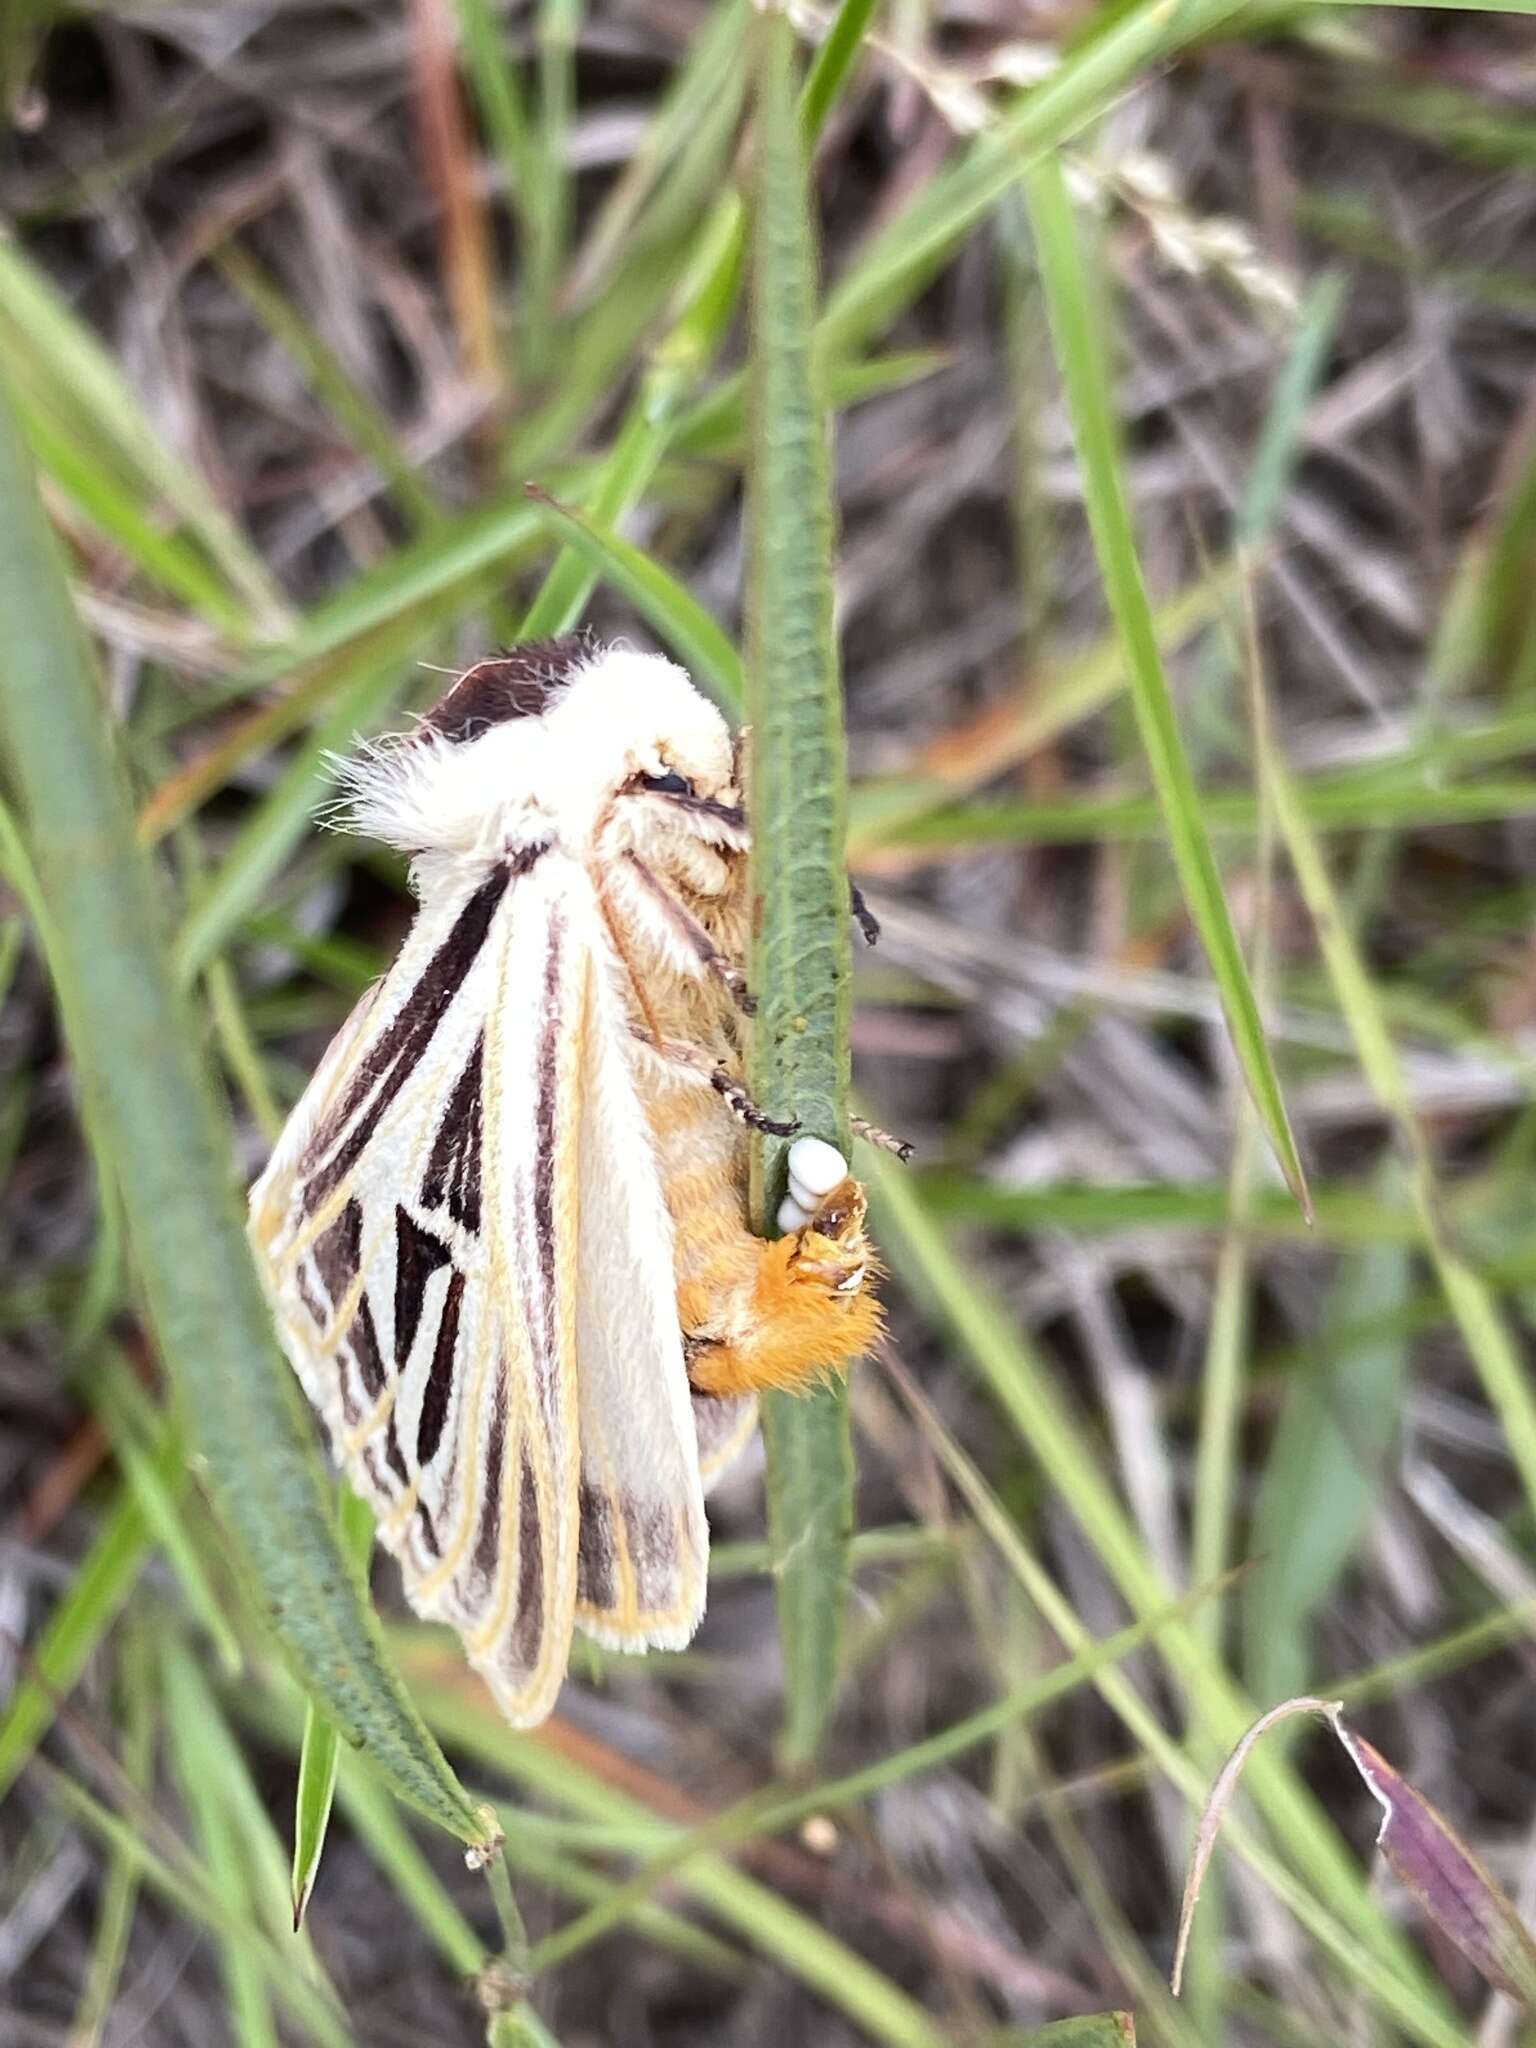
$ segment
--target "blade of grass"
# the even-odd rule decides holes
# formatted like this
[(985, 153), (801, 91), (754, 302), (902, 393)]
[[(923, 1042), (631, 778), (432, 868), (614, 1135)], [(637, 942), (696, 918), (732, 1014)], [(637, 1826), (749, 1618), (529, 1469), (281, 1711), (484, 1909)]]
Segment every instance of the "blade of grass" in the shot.
[(692, 676), (730, 716), (739, 716), (744, 694), (741, 660), (720, 625), (672, 576), (640, 548), (582, 514), (570, 510), (532, 484), (527, 493), (545, 524), (634, 606)]
[(1103, 322), (1083, 256), (1081, 225), (1068, 194), (1061, 160), (1050, 155), (1027, 173), (1026, 190), (1055, 344), (1082, 468), (1088, 513), (1108, 601), (1124, 644), (1128, 677), (1142, 742), (1164, 816), (1187, 907), (1212, 962), (1236, 1052), (1276, 1158), (1303, 1211), (1309, 1207), (1305, 1175), (1293, 1137), (1259, 1008), (1222, 887), (1163, 667), (1137, 552), (1118, 445)]
[[(816, 273), (807, 161), (795, 100), (795, 37), (787, 16), (774, 9), (758, 22), (751, 351), (753, 443), (748, 495), (747, 704), (751, 738), (749, 778), (753, 819), (751, 983), (759, 1001), (752, 1042), (751, 1083), (756, 1099), (773, 1114), (847, 1150), (851, 959), (846, 861), (846, 781), (840, 681), (833, 625), (833, 520), (827, 419), (812, 353)], [(831, 1381), (805, 1396), (767, 1395), (762, 1404), (769, 1523), (786, 1682), (785, 1756), (799, 1763), (815, 1752), (835, 1697), (853, 1520), (853, 1468), (846, 1385)], [(760, 1228), (768, 1233), (784, 1185), (784, 1140), (754, 1145), (753, 1199)]]
[(117, 1462), (136, 1497), (153, 1540), (173, 1568), (190, 1611), (209, 1638), (225, 1674), (237, 1677), (244, 1663), (239, 1639), (214, 1591), (202, 1556), (180, 1506), (184, 1491), (179, 1471), (171, 1485), (165, 1481), (161, 1448), (168, 1433), (179, 1441), (181, 1430), (168, 1427), (142, 1389), (125, 1356), (109, 1347), (105, 1370), (97, 1375), (92, 1392), (94, 1412), (105, 1422)]
[[(695, 1860), (682, 1875), (682, 1887), (716, 1919), (740, 1933), (758, 1951), (798, 1979), (875, 2040), (892, 2048), (942, 2048), (951, 2036), (873, 1964), (721, 1856), (707, 1854)], [(519, 1736), (457, 1688), (450, 1691), (428, 1681), (419, 1688), (423, 1705), (443, 1737), (494, 1770), (573, 1811), (604, 1822), (626, 1819), (654, 1821), (661, 1844), (683, 1831), (674, 1823), (665, 1822), (633, 1795), (599, 1778), (573, 1755), (566, 1755), (549, 1740)], [(506, 1815), (508, 1828), (517, 1826), (516, 1813)]]
[[(1167, 1604), (1168, 1590), (1107, 1480), (1097, 1451), (1046, 1365), (1014, 1329), (1012, 1319), (972, 1268), (962, 1265), (909, 1179), (882, 1154), (869, 1154), (869, 1175), (881, 1236), (894, 1270), (936, 1315), (1007, 1414), (1051, 1487), (1075, 1517), (1107, 1574), (1137, 1615), (1145, 1618)], [(1325, 1928), (1335, 1952), (1368, 1954), (1427, 2032), (1443, 2039), (1444, 2015), (1398, 1935), (1369, 1894), (1326, 1815), (1281, 1759), (1262, 1756), (1248, 1785), (1289, 1856), (1308, 1881), (1308, 1925)], [(1209, 1741), (1229, 1748), (1255, 1716), (1225, 1666), (1189, 1626), (1175, 1619), (1157, 1637), (1159, 1650), (1186, 1689), (1196, 1726)], [(1069, 1644), (1081, 1639), (1076, 1623), (1053, 1601), (1045, 1616)], [(1178, 1751), (1179, 1782), (1203, 1784), (1202, 1774)], [(1143, 1720), (1138, 1738), (1149, 1740)]]
[(173, 981), (152, 879), (137, 843), (121, 765), (9, 406), (0, 392), (0, 611), (8, 625), (0, 663), (0, 720), (30, 848), (51, 912), (51, 969), (73, 1058), (91, 1104), (90, 1133), (105, 1149), (106, 1177), (121, 1189), (140, 1280), (163, 1358), (178, 1381), (215, 1498), (279, 1643), (349, 1737), (369, 1746), (399, 1793), (467, 1842), (484, 1842), (486, 1830), (384, 1661), (376, 1624), (343, 1557), (298, 1387), (278, 1357), (269, 1316), (246, 1248), (229, 1167), (230, 1145)]
[(1411, 1164), (1409, 1192), (1419, 1218), (1425, 1246), (1446, 1301), (1500, 1424), (1529, 1502), (1536, 1513), (1536, 1395), (1527, 1366), (1503, 1321), (1494, 1293), (1445, 1225), (1432, 1157), (1377, 990), (1355, 940), (1265, 710), (1261, 710), (1256, 731), (1259, 767), (1272, 792), (1278, 829), (1315, 930), (1326, 969), (1366, 1078), (1406, 1143)]
[[(330, 1818), (341, 1738), (336, 1726), (311, 1701), (307, 1703), (297, 1782), (291, 1885), (294, 1932), (300, 1929), (317, 1874)], [(366, 1580), (375, 1524), (370, 1508), (343, 1483), (340, 1490), (339, 1518), (343, 1548), (352, 1566)]]
[[(249, 1917), (227, 1903), (207, 1866), (199, 1862), (168, 1830), (154, 1825), (154, 1816), (140, 1813), (131, 1822), (106, 1807), (70, 1774), (39, 1758), (33, 1770), (53, 1801), (131, 1865), (145, 1882), (190, 1922), (207, 1928), (229, 1946), (239, 1946), (275, 2001), (284, 2007), (322, 2048), (358, 2048), (331, 1998), (321, 1991), (253, 1926)], [(148, 1818), (154, 1841), (144, 1825)]]
[[(140, 1871), (133, 1859), (118, 1850), (109, 1854), (91, 1959), (70, 2034), (71, 2048), (97, 2048), (113, 2009), (139, 1895)], [(153, 1773), (158, 1702), (150, 1636), (144, 1626), (135, 1622), (124, 1630), (120, 1645), (117, 1683), (120, 1741), (118, 1767), (129, 1790), (140, 1797), (148, 1796)]]
[[(0, 1718), (0, 1799), (8, 1792), (55, 1718), (62, 1699), (69, 1693), (131, 1593), (150, 1550), (150, 1531), (138, 1498), (131, 1487), (124, 1486), (105, 1515), (90, 1548), (29, 1654), (29, 1668), (11, 1695)], [(179, 1483), (185, 1469), (185, 1446), (177, 1433), (169, 1431), (154, 1460), (159, 1478), (168, 1486)]]
[(269, 634), (284, 630), (288, 609), (252, 547), (208, 493), (201, 479), (172, 455), (144, 413), (136, 394), (102, 343), (80, 322), (37, 268), (14, 245), (0, 241), (0, 330), (11, 337), (7, 354), (13, 379), (22, 389), (38, 377), (81, 423), (87, 442), (110, 455), (124, 480), (132, 483), (148, 501), (142, 508), (148, 515), (156, 498), (173, 509), (247, 607), (252, 634)]

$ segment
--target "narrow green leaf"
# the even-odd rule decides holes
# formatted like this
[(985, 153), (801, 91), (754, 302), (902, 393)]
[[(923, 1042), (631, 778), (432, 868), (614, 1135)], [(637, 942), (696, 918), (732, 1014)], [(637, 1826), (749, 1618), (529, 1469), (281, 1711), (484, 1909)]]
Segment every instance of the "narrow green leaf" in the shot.
[(1134, 2020), (1128, 2012), (1114, 2012), (1062, 2021), (1018, 2038), (1018, 2048), (1135, 2048), (1137, 2038)]
[[(747, 699), (751, 739), (753, 947), (751, 981), (760, 1003), (753, 1034), (751, 1086), (765, 1110), (847, 1150), (850, 990), (849, 895), (845, 862), (846, 794), (841, 694), (833, 625), (831, 480), (826, 413), (812, 354), (816, 275), (805, 151), (795, 103), (795, 38), (787, 16), (772, 10), (757, 24), (757, 153), (753, 205)], [(814, 1754), (835, 1695), (849, 1564), (853, 1470), (846, 1386), (831, 1381), (807, 1396), (769, 1395), (763, 1402), (769, 1520), (786, 1674), (785, 1754), (796, 1762)], [(783, 1186), (783, 1141), (769, 1141), (757, 1155), (754, 1194), (760, 1226), (768, 1230)]]
[(160, 1446), (172, 1430), (156, 1413), (122, 1354), (115, 1354), (93, 1389), (93, 1404), (111, 1436), (115, 1458), (135, 1496), (154, 1541), (176, 1573), (191, 1611), (207, 1634), (227, 1676), (238, 1676), (243, 1662), (239, 1640), (216, 1595), (194, 1537), (181, 1510), (183, 1473), (177, 1468), (168, 1484)]
[(293, 1378), (278, 1357), (269, 1316), (247, 1249), (230, 1168), (230, 1141), (199, 1060), (190, 1021), (174, 987), (154, 883), (141, 850), (109, 724), (8, 403), (0, 394), (0, 613), (8, 627), (0, 658), (0, 721), (29, 846), (51, 912), (51, 967), (70, 1048), (90, 1105), (90, 1129), (121, 1192), (149, 1316), (164, 1360), (177, 1379), (213, 1494), (278, 1642), (350, 1739), (368, 1747), (399, 1794), (466, 1841), (484, 1842), (486, 1829), (384, 1661), (376, 1623), (341, 1552), (307, 1413)]
[[(88, 1972), (83, 1985), (70, 2036), (74, 2048), (97, 2048), (114, 2007), (139, 1895), (140, 1871), (133, 1857), (115, 1849), (109, 1855)], [(151, 1640), (147, 1628), (135, 1618), (125, 1629), (120, 1642), (116, 1680), (120, 1745), (117, 1759), (123, 1782), (136, 1796), (147, 1798), (153, 1774), (157, 1726), (157, 1692)]]
[(635, 607), (699, 685), (707, 691), (728, 715), (739, 715), (744, 694), (741, 662), (732, 644), (717, 622), (679, 582), (642, 550), (618, 534), (569, 509), (533, 485), (527, 490), (543, 522)]
[[(73, 1688), (91, 1654), (101, 1642), (131, 1592), (150, 1550), (150, 1531), (142, 1508), (133, 1490), (126, 1486), (105, 1518), (83, 1562), (31, 1651), (29, 1669), (14, 1690), (0, 1719), (0, 1799), (5, 1796), (55, 1718), (59, 1701)], [(172, 1485), (185, 1466), (185, 1449), (178, 1436), (170, 1431), (155, 1461), (161, 1480)]]
[(1527, 1364), (1506, 1324), (1493, 1289), (1446, 1229), (1431, 1149), (1418, 1116), (1385, 1009), (1350, 927), (1288, 766), (1273, 735), (1260, 690), (1256, 742), (1260, 771), (1269, 781), (1278, 831), (1313, 923), (1321, 955), (1363, 1071), (1377, 1097), (1405, 1139), (1411, 1162), (1409, 1185), (1425, 1244), (1445, 1299), (1503, 1430), (1528, 1501), (1536, 1511), (1536, 1396)]
[(842, 0), (808, 70), (800, 101), (801, 124), (808, 148), (813, 148), (830, 112), (847, 85), (856, 58), (879, 0)]
[[(312, 1699), (307, 1702), (298, 1773), (292, 1869), (293, 1927), (299, 1931), (317, 1874), (327, 1832), (335, 1787), (341, 1737), (334, 1723), (319, 1710)], [(370, 1507), (343, 1483), (340, 1489), (339, 1514), (343, 1549), (351, 1564), (365, 1580), (374, 1537), (374, 1519)]]
[[(1310, 1641), (1312, 1620), (1332, 1592), (1379, 1504), (1388, 1453), (1398, 1431), (1408, 1348), (1402, 1329), (1391, 1327), (1408, 1302), (1412, 1274), (1408, 1247), (1389, 1243), (1368, 1248), (1342, 1266), (1324, 1312), (1311, 1369), (1293, 1377), (1255, 1501), (1248, 1546), (1259, 1567), (1246, 1588), (1243, 1610), (1246, 1675), (1251, 1696), (1265, 1704), (1309, 1688), (1316, 1675)], [(1341, 1331), (1382, 1318), (1390, 1325), (1383, 1335), (1345, 1341)]]
[(1058, 157), (1043, 158), (1027, 175), (1026, 187), (1058, 359), (1083, 471), (1088, 513), (1108, 600), (1122, 641), (1138, 726), (1163, 813), (1187, 907), (1212, 962), (1236, 1051), (1267, 1135), (1288, 1183), (1305, 1210), (1308, 1205), (1305, 1176), (1287, 1115), (1257, 1001), (1222, 887), (1201, 808), (1201, 798), (1180, 734), (1137, 553), (1122, 467), (1102, 319), (1083, 256), (1081, 233)]

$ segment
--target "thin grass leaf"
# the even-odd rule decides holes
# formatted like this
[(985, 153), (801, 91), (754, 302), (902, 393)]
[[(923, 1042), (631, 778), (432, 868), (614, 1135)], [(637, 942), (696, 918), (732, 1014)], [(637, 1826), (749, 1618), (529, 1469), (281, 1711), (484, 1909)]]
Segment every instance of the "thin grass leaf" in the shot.
[[(718, 1855), (695, 1858), (681, 1874), (681, 1886), (711, 1914), (845, 2015), (873, 2039), (892, 2048), (944, 2048), (950, 2035), (884, 1974), (823, 1927)], [(424, 1706), (443, 1738), (529, 1790), (540, 1800), (554, 1800), (572, 1811), (605, 1822), (642, 1819), (655, 1824), (662, 1843), (683, 1831), (656, 1815), (633, 1794), (603, 1780), (551, 1742), (515, 1734), (489, 1709), (466, 1697), (461, 1688), (441, 1688), (427, 1681), (418, 1690)]]
[[(751, 740), (749, 778), (753, 818), (751, 983), (758, 999), (750, 1072), (754, 1096), (775, 1117), (796, 1119), (802, 1131), (849, 1149), (847, 1105), (851, 987), (842, 703), (833, 624), (833, 520), (827, 419), (812, 354), (816, 275), (807, 166), (795, 98), (795, 39), (787, 16), (772, 10), (757, 25), (757, 156), (753, 197), (752, 396), (753, 446), (748, 494), (747, 701)], [(786, 1678), (785, 1755), (800, 1762), (815, 1753), (836, 1689), (853, 1520), (853, 1464), (845, 1384), (830, 1381), (806, 1396), (767, 1395), (762, 1404), (769, 1522)], [(783, 1191), (785, 1142), (773, 1139), (754, 1148), (754, 1203), (766, 1232)]]
[[(319, 1867), (331, 1813), (341, 1738), (335, 1726), (310, 1700), (306, 1705), (297, 1784), (291, 1884), (293, 1929), (300, 1930)], [(374, 1518), (368, 1505), (343, 1484), (340, 1489), (339, 1518), (343, 1550), (356, 1571), (365, 1579), (374, 1536)]]
[(1529, 1370), (1506, 1326), (1492, 1288), (1445, 1226), (1433, 1161), (1384, 1008), (1348, 922), (1288, 766), (1273, 735), (1261, 692), (1256, 742), (1260, 772), (1269, 780), (1278, 830), (1315, 929), (1322, 957), (1362, 1068), (1377, 1097), (1406, 1141), (1411, 1161), (1410, 1192), (1442, 1292), (1504, 1433), (1527, 1499), (1536, 1511), (1536, 1396)]
[(225, 852), (214, 875), (189, 906), (175, 941), (174, 964), (181, 983), (190, 984), (232, 940), (244, 919), (258, 907), (311, 824), (319, 802), (331, 786), (326, 764), (329, 754), (349, 751), (360, 735), (370, 729), (399, 694), (404, 679), (397, 664), (369, 666), (339, 696), (290, 759), (274, 787), (265, 794)]
[[(109, 1855), (89, 1967), (71, 2029), (71, 2048), (97, 2048), (114, 2006), (139, 1894), (140, 1871), (133, 1859), (117, 1850)], [(120, 1639), (116, 1688), (120, 1705), (117, 1724), (121, 1735), (118, 1765), (124, 1782), (132, 1794), (147, 1797), (153, 1773), (157, 1728), (157, 1691), (149, 1630), (136, 1621), (125, 1628)]]
[(1069, 197), (1060, 160), (1049, 156), (1028, 173), (1026, 188), (1055, 343), (1083, 473), (1088, 512), (1108, 601), (1124, 644), (1128, 677), (1144, 749), (1163, 812), (1186, 904), (1210, 958), (1238, 1058), (1281, 1170), (1304, 1210), (1308, 1207), (1306, 1183), (1256, 998), (1223, 890), (1160, 657), (1154, 623), (1139, 563), (1120, 456), (1102, 319), (1082, 254), (1081, 227)]
[(860, 48), (880, 0), (842, 0), (807, 72), (800, 100), (800, 117), (807, 148), (811, 150), (848, 83)]
[(321, 1991), (236, 1908), (227, 1904), (209, 1870), (165, 1829), (155, 1828), (151, 1842), (140, 1814), (131, 1822), (106, 1807), (72, 1776), (39, 1758), (32, 1769), (52, 1801), (101, 1840), (111, 1853), (128, 1861), (141, 1878), (189, 1922), (207, 1928), (228, 1945), (238, 1946), (264, 1982), (268, 1992), (322, 2048), (359, 2048), (330, 1997)]
[[(6, 1795), (55, 1718), (60, 1701), (69, 1693), (131, 1593), (150, 1551), (150, 1531), (141, 1506), (131, 1487), (124, 1487), (103, 1519), (93, 1543), (30, 1653), (26, 1672), (11, 1695), (0, 1718), (0, 1799)], [(185, 1447), (177, 1434), (169, 1432), (155, 1460), (158, 1475), (168, 1487), (178, 1481), (185, 1468)]]
[[(1408, 1299), (1411, 1270), (1408, 1246), (1377, 1244), (1341, 1266), (1323, 1313), (1310, 1369), (1292, 1377), (1254, 1502), (1247, 1549), (1260, 1564), (1242, 1599), (1246, 1675), (1250, 1693), (1262, 1704), (1305, 1690), (1316, 1681), (1311, 1623), (1333, 1590), (1377, 1510), (1401, 1411), (1409, 1350), (1401, 1331), (1341, 1342), (1340, 1327), (1398, 1318)], [(1384, 1193), (1400, 1177), (1383, 1173)]]
[[(923, 1203), (918, 1189), (882, 1155), (870, 1154), (870, 1179), (881, 1241), (905, 1284), (938, 1318), (999, 1402), (1133, 1612), (1144, 1618), (1167, 1605), (1168, 1589), (1103, 1473), (1099, 1453), (1046, 1366), (1022, 1338), (1003, 1307), (973, 1269), (961, 1262)], [(1355, 1973), (1369, 1975), (1378, 1995), (1409, 2020), (1418, 2039), (1444, 2041), (1458, 2038), (1399, 1937), (1368, 1893), (1334, 1827), (1281, 1758), (1256, 1758), (1251, 1787), (1306, 1886), (1289, 1885), (1274, 1865), (1266, 1862), (1265, 1875), (1321, 1941)], [(1174, 1619), (1157, 1635), (1158, 1648), (1186, 1689), (1200, 1735), (1225, 1746), (1236, 1740), (1254, 1713), (1222, 1662), (1187, 1623)], [(1081, 1642), (1082, 1627), (1008, 1524), (992, 1532), (1053, 1629), (1071, 1646)], [(1199, 1777), (1184, 1752), (1167, 1743), (1142, 1706), (1109, 1676), (1099, 1681), (1107, 1699), (1186, 1794)]]
[(171, 1431), (141, 1389), (126, 1358), (114, 1350), (93, 1388), (93, 1408), (106, 1423), (118, 1464), (138, 1502), (152, 1538), (174, 1570), (192, 1615), (208, 1636), (226, 1676), (237, 1677), (244, 1665), (240, 1642), (209, 1579), (207, 1566), (181, 1508), (184, 1487), (179, 1469), (167, 1483), (163, 1447), (168, 1434), (179, 1442), (180, 1431)]
[(98, 338), (76, 317), (33, 263), (14, 245), (0, 241), (0, 332), (8, 336), (7, 358), (18, 389), (38, 379), (81, 424), (88, 442), (119, 465), (119, 474), (145, 494), (147, 514), (156, 498), (174, 510), (247, 607), (249, 631), (271, 634), (284, 629), (288, 609), (250, 544), (208, 493), (201, 479), (172, 455), (144, 413), (137, 395)]
[(745, 691), (739, 655), (718, 623), (679, 582), (640, 548), (582, 514), (568, 509), (534, 485), (527, 492), (547, 527), (586, 560), (602, 579), (633, 605), (698, 684), (705, 689), (730, 717), (739, 715)]
[[(1116, 2012), (1058, 2022), (1024, 2036), (1013, 2037), (1019, 2048), (1136, 2048), (1137, 2035), (1134, 2018), (1127, 2012)], [(996, 2048), (1005, 2048), (1009, 2037), (1004, 2036)]]
[(52, 917), (50, 965), (73, 1058), (91, 1105), (90, 1130), (122, 1195), (151, 1324), (166, 1364), (177, 1378), (211, 1488), (279, 1644), (351, 1739), (368, 1747), (399, 1793), (468, 1842), (484, 1842), (484, 1827), (384, 1661), (376, 1624), (342, 1555), (301, 1395), (278, 1356), (268, 1312), (247, 1250), (229, 1165), (230, 1147), (172, 979), (152, 878), (140, 850), (113, 739), (10, 411), (0, 397), (0, 611), (8, 625), (0, 666), (0, 723), (31, 849)]

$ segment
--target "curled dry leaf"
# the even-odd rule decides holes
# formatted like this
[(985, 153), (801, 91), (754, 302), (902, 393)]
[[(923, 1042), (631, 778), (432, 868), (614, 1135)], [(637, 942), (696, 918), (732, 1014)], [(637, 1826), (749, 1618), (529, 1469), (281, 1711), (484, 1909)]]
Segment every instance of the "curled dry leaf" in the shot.
[(1374, 1747), (1335, 1718), (1335, 1732), (1384, 1813), (1376, 1842), (1398, 1878), (1489, 1983), (1536, 2011), (1536, 1942), (1508, 1897), (1436, 1809), (1415, 1790)]
[(1383, 1812), (1376, 1842), (1396, 1876), (1487, 1982), (1536, 2011), (1536, 1941), (1505, 1893), (1438, 1812), (1371, 1744), (1352, 1731), (1343, 1720), (1341, 1703), (1300, 1696), (1274, 1706), (1246, 1732), (1215, 1781), (1200, 1821), (1182, 1903), (1170, 1986), (1178, 1995), (1193, 1915), (1216, 1838), (1243, 1767), (1256, 1741), (1278, 1722), (1305, 1714), (1326, 1720)]

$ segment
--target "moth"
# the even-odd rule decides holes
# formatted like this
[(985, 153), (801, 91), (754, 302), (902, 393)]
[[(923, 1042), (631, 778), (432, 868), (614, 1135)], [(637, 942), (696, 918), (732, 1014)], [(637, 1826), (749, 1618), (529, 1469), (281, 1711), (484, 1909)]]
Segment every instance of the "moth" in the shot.
[(746, 1182), (751, 1125), (789, 1134), (755, 1108), (745, 1088), (749, 834), (736, 754), (724, 720), (675, 664), (581, 636), (512, 649), (467, 670), (415, 729), (365, 748), (342, 765), (341, 823), (408, 853), (419, 908), (392, 968), (359, 1002), (327, 1051), (250, 1196), (250, 1235), (285, 1350), (352, 1485), (370, 1503), (417, 1612), (452, 1624), (514, 1726), (546, 1716), (565, 1674), (573, 1628), (620, 1651), (685, 1645), (704, 1613), (708, 1547), (704, 1494), (750, 1438), (760, 1389), (794, 1389), (867, 1350), (881, 1326), (863, 1192), (833, 1145), (798, 1139), (776, 1240), (750, 1230)]

